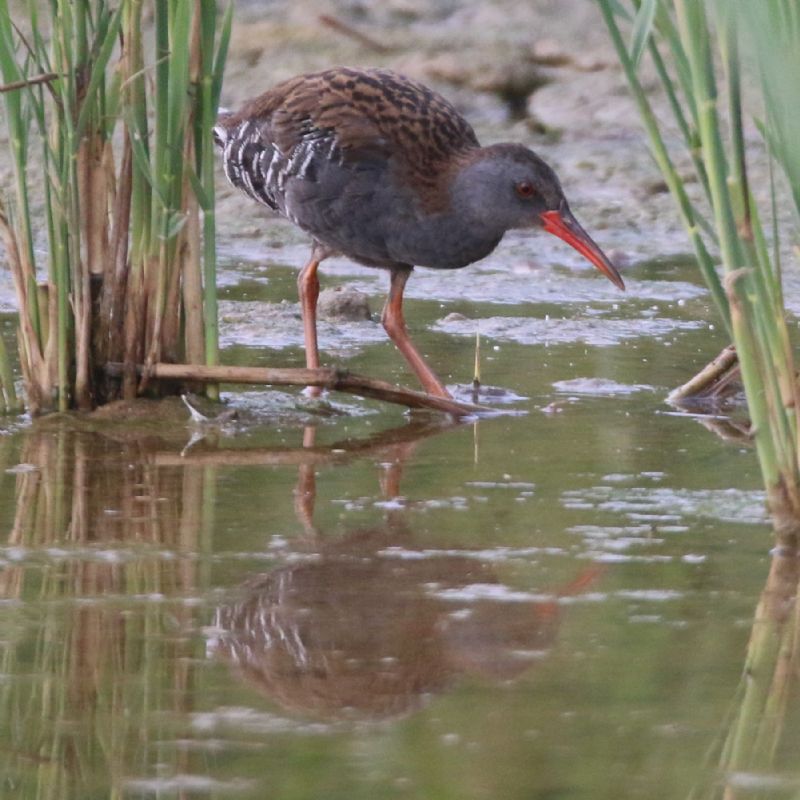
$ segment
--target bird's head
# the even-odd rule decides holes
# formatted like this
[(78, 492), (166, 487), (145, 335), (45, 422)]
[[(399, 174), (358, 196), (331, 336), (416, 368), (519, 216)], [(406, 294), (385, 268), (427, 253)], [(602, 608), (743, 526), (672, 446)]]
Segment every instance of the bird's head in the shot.
[(620, 289), (625, 288), (622, 278), (610, 260), (577, 221), (570, 210), (556, 174), (544, 161), (528, 148), (517, 144), (499, 144), (482, 149), (477, 157), (463, 168), (455, 180), (455, 187), (462, 205), (469, 207), (473, 218), (480, 217), (482, 222), (503, 231), (526, 228), (540, 228), (561, 238), (591, 262)]

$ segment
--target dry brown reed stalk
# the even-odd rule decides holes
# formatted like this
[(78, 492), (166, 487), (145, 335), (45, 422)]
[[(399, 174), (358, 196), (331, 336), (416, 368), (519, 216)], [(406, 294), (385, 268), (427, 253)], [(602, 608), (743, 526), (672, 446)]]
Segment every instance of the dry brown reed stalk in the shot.
[[(316, 386), (332, 391), (339, 391), (413, 408), (436, 410), (459, 417), (491, 412), (490, 408), (431, 395), (333, 368), (267, 368), (232, 366), (200, 366), (188, 364), (159, 363), (137, 367), (140, 372), (147, 372), (151, 379), (176, 382), (219, 383), (297, 386)], [(124, 373), (125, 365), (110, 363), (105, 367), (113, 376)]]
[[(72, 407), (87, 409), (120, 396), (132, 397), (146, 387), (147, 376), (138, 376), (132, 365), (190, 358), (199, 363), (216, 354), (215, 254), (212, 214), (200, 224), (201, 212), (213, 205), (213, 161), (199, 156), (213, 150), (211, 121), (215, 116), (231, 23), (230, 7), (219, 27), (215, 4), (195, 0), (158, 0), (113, 4), (105, 0), (79, 4), (23, 4), (23, 16), (5, 0), (0, 0), (0, 73), (15, 172), (15, 190), (10, 214), (3, 207), (0, 227), (14, 279), (20, 314), (19, 352), (28, 408), (33, 414)], [(47, 258), (41, 259), (31, 209), (43, 203)], [(102, 368), (108, 360), (130, 364), (122, 380), (110, 380)], [(40, 152), (41, 170), (34, 175), (29, 165)], [(144, 24), (144, 16), (152, 11), (152, 22)], [(152, 33), (155, 49), (144, 41)]]

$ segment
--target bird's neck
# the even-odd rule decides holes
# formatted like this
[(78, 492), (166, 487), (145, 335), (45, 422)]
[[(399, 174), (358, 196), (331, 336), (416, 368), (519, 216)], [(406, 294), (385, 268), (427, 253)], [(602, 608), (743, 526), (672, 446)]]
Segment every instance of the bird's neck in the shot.
[(476, 147), (441, 176), (446, 189), (435, 193), (434, 197), (441, 195), (441, 205), (437, 208), (422, 208), (420, 213), (413, 213), (403, 225), (398, 226), (393, 249), (398, 259), (414, 265), (445, 269), (458, 268), (482, 259), (494, 250), (507, 230), (482, 199), (481, 182), (485, 177), (481, 164), (485, 157), (485, 150)]
[(504, 235), (504, 230), (497, 231), (482, 225), (479, 220), (467, 220), (462, 216), (449, 211), (424, 217), (415, 224), (414, 243), (416, 252), (410, 253), (401, 260), (414, 265), (445, 269), (453, 269), (463, 267), (485, 257), (494, 250)]
[(493, 250), (507, 231), (505, 220), (494, 212), (491, 202), (487, 202), (487, 189), (492, 181), (492, 176), (486, 168), (487, 160), (491, 153), (491, 148), (475, 148), (451, 175), (448, 206), (443, 215), (451, 225), (444, 226), (449, 230), (457, 231), (465, 246), (481, 253), (471, 260), (483, 257)]

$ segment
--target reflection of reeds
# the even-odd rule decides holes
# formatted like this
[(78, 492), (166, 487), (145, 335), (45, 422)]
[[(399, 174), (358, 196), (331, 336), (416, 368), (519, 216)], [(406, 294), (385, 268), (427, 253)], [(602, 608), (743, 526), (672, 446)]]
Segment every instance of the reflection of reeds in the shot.
[[(790, 697), (796, 694), (800, 667), (800, 612), (797, 601), (799, 571), (797, 551), (791, 539), (774, 553), (768, 578), (756, 609), (741, 683), (738, 690), (735, 706), (725, 734), (712, 758), (718, 761), (719, 769), (711, 778), (711, 785), (692, 792), (691, 798), (708, 797), (732, 800), (738, 796), (734, 785), (737, 776), (743, 773), (765, 776), (780, 768), (778, 763), (779, 750), (786, 728)], [(796, 766), (793, 760), (788, 767), (795, 771)]]
[[(166, 437), (143, 437), (111, 422), (104, 435), (79, 431), (70, 420), (42, 420), (27, 437), (17, 461), (15, 516), (6, 543), (27, 555), (23, 561), (0, 568), (0, 601), (20, 601), (6, 604), (4, 634), (0, 648), (0, 772), (20, 796), (57, 799), (123, 795), (128, 778), (153, 777), (153, 763), (159, 763), (160, 775), (187, 775), (207, 768), (189, 761), (191, 750), (175, 743), (174, 729), (184, 724), (194, 698), (193, 673), (199, 639), (190, 637), (197, 624), (195, 605), (181, 600), (194, 599), (209, 580), (197, 571), (208, 565), (216, 484), (216, 466), (234, 463), (296, 464), (313, 476), (313, 467), (366, 456), (391, 464), (385, 490), (397, 493), (395, 471), (420, 439), (457, 426), (458, 422), (439, 418), (417, 421), (358, 442), (352, 440), (316, 447), (308, 431), (300, 450), (215, 451), (211, 442), (199, 443), (182, 455), (167, 452)], [(11, 442), (0, 437), (0, 468), (8, 468), (13, 448)], [(314, 510), (311, 482), (308, 513)]]
[[(38, 616), (34, 637), (14, 632), (27, 630), (11, 613), (0, 653), (5, 679), (0, 687), (0, 738), (3, 742), (1, 771), (23, 797), (65, 798), (94, 796), (94, 781), (101, 780), (103, 796), (121, 796), (124, 780), (148, 770), (157, 732), (163, 735), (163, 723), (153, 724), (153, 714), (183, 715), (189, 708), (192, 686), (191, 665), (198, 646), (184, 633), (196, 627), (194, 606), (169, 598), (193, 598), (197, 595), (196, 554), (204, 549), (210, 529), (213, 467), (162, 468), (145, 463), (139, 442), (121, 444), (101, 437), (58, 428), (27, 436), (20, 460), (34, 468), (16, 475), (16, 513), (7, 544), (27, 550), (32, 559), (0, 570), (0, 598), (24, 601), (25, 617)], [(160, 754), (178, 774), (187, 772), (186, 753), (178, 748)]]

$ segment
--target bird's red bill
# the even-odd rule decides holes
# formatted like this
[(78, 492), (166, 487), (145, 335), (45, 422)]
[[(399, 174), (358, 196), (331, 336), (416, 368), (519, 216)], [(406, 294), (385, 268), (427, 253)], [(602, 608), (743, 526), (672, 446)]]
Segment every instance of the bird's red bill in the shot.
[(544, 230), (562, 239), (591, 262), (610, 280), (619, 288), (624, 290), (625, 286), (622, 278), (617, 270), (600, 248), (584, 230), (567, 208), (561, 211), (552, 210), (541, 213)]

